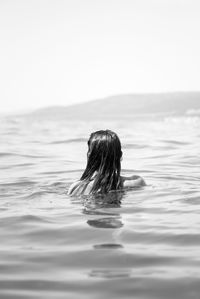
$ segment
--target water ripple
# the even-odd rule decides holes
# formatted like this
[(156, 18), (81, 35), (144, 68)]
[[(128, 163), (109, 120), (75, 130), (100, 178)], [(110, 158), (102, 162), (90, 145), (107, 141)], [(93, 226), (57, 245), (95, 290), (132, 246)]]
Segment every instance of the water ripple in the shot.
[[(152, 299), (198, 299), (200, 292), (200, 261), (199, 256), (200, 240), (199, 233), (200, 229), (199, 152), (200, 141), (199, 134), (199, 122), (174, 117), (166, 121), (160, 120), (127, 121), (89, 122), (69, 122), (58, 120), (52, 121), (43, 119), (39, 123), (22, 117), (3, 119), (0, 131), (2, 139), (0, 146), (1, 169), (0, 194), (0, 237), (1, 241), (0, 280), (0, 298), (11, 299), (81, 298)], [(67, 196), (67, 190), (71, 183), (79, 178), (85, 166), (87, 154), (87, 138), (91, 132), (107, 126), (117, 132), (122, 141), (123, 154), (122, 169), (124, 175), (138, 174), (144, 177), (148, 185), (140, 189), (132, 189), (105, 196), (89, 196), (73, 198)]]

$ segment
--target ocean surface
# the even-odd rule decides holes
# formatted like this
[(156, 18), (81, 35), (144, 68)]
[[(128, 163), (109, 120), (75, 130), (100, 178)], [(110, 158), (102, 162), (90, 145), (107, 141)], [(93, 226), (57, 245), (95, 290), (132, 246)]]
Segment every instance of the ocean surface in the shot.
[[(178, 116), (131, 120), (95, 121), (70, 121), (57, 118), (53, 120), (43, 119), (32, 119), (22, 116), (1, 116), (0, 121), (0, 271), (0, 299), (28, 299), (75, 298), (100, 299), (104, 298), (171, 299), (200, 299), (200, 117)], [(122, 173), (126, 175), (139, 174), (145, 179), (147, 186), (116, 193), (112, 193), (107, 196), (74, 198), (67, 195), (68, 188), (73, 181), (79, 178), (86, 164), (87, 141), (90, 133), (99, 129), (110, 129), (115, 131), (121, 139), (123, 152)]]

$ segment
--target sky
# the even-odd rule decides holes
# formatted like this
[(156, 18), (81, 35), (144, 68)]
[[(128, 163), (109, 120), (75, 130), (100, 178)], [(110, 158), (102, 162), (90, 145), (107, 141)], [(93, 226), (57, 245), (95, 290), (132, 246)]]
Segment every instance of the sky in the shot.
[(77, 103), (106, 97), (112, 95), (132, 93), (142, 93), (184, 91), (200, 91), (200, 0), (16, 0), (0, 0), (0, 112), (23, 111), (53, 105), (69, 105)]

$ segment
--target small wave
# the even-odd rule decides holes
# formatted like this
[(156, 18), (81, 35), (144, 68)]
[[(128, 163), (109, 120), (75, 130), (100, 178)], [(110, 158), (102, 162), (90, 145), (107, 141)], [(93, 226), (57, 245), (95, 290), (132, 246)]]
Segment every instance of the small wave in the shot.
[(164, 118), (164, 122), (167, 123), (175, 123), (179, 124), (183, 123), (188, 124), (195, 124), (200, 122), (200, 116), (198, 115), (182, 115), (184, 116), (179, 116), (175, 117), (171, 116), (167, 117)]
[(1, 169), (11, 169), (21, 167), (33, 166), (35, 164), (31, 163), (22, 163), (18, 164), (9, 166), (2, 166)]
[(36, 198), (37, 199), (41, 197), (42, 196), (47, 195), (45, 194), (50, 193), (45, 190), (43, 191), (36, 191), (31, 194), (27, 196), (26, 195), (26, 199), (35, 199)]
[[(124, 231), (121, 235), (120, 240), (122, 244), (127, 243), (125, 244), (129, 243), (132, 244), (132, 242), (133, 238), (135, 242), (142, 244), (163, 244), (177, 246), (191, 247), (195, 247), (200, 245), (200, 235), (197, 233), (183, 233), (177, 234), (179, 233), (165, 232), (155, 232), (149, 231), (150, 228), (154, 231), (157, 227), (156, 228), (152, 226), (145, 232), (139, 231), (129, 232), (131, 231)], [(168, 230), (170, 229), (168, 226)]]
[(189, 142), (174, 140), (160, 140), (163, 142), (168, 144), (179, 145), (189, 145), (190, 143)]
[(49, 144), (61, 144), (76, 143), (83, 142), (87, 142), (87, 139), (85, 138), (75, 138), (71, 139), (61, 140), (49, 142)]
[(10, 153), (2, 152), (1, 154), (0, 152), (0, 157), (11, 156), (14, 154)]
[(32, 181), (19, 181), (21, 182), (8, 183), (4, 183), (0, 184), (0, 187), (6, 187), (4, 188), (11, 187), (9, 188), (14, 187), (21, 187), (28, 186), (32, 185), (31, 186), (36, 184), (36, 182)]
[(19, 157), (32, 158), (46, 158), (46, 156), (42, 155), (34, 155), (24, 154), (14, 153), (6, 152), (2, 152), (1, 154), (0, 152), (0, 157), (12, 156), (16, 157), (15, 156)]
[(1, 227), (6, 226), (7, 229), (8, 227), (9, 226), (14, 226), (24, 224), (37, 223), (50, 223), (50, 221), (46, 219), (46, 217), (42, 216), (44, 217), (35, 216), (37, 215), (25, 214), (27, 215), (12, 216), (8, 216), (6, 217), (6, 221), (5, 223), (5, 218), (2, 218), (0, 224), (1, 222)]
[(135, 144), (129, 143), (131, 144), (127, 143), (125, 144), (123, 144), (123, 148), (126, 149), (141, 149), (148, 148), (148, 145), (143, 145)]
[(82, 170), (84, 169), (74, 169), (70, 170), (66, 170), (65, 173), (78, 173), (78, 174), (84, 171)]
[(190, 109), (186, 111), (186, 115), (193, 116), (200, 116), (200, 109)]
[(64, 170), (59, 170), (61, 171), (49, 171), (41, 172), (39, 173), (45, 175), (49, 175), (62, 174), (68, 172)]

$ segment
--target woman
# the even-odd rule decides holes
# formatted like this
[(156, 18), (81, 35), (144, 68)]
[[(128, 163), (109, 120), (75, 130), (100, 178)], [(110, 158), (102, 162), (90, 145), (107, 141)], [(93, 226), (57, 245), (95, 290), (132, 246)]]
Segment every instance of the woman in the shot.
[(120, 190), (127, 187), (135, 187), (144, 186), (145, 184), (144, 180), (141, 177), (134, 175), (130, 177), (125, 177), (120, 175), (121, 171), (121, 159), (122, 157), (121, 144), (117, 134), (110, 130), (100, 130), (92, 133), (88, 141), (88, 145), (87, 162), (86, 168), (82, 175), (80, 179), (71, 185), (68, 191), (68, 195), (86, 195), (94, 193), (108, 193), (109, 191)]

